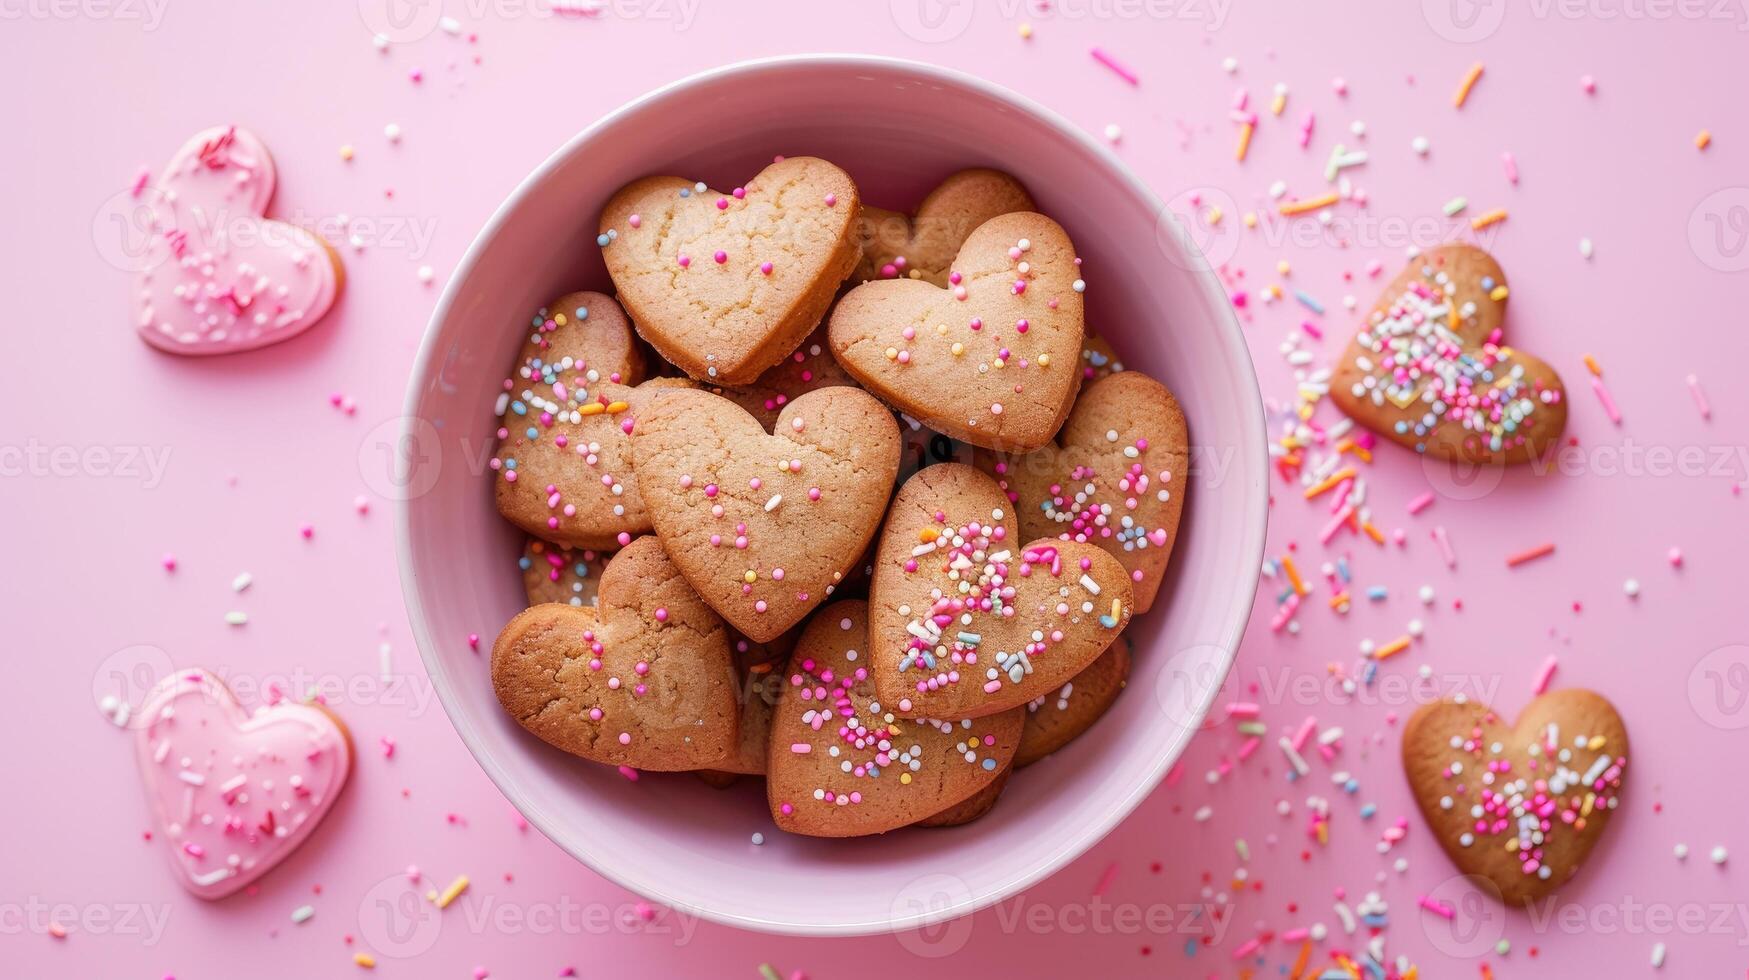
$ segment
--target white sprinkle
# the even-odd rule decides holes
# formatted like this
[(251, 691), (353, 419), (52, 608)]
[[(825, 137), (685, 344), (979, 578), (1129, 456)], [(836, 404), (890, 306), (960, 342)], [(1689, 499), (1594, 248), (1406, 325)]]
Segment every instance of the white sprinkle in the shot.
[(1100, 588), (1096, 582), (1084, 572), (1080, 578), (1080, 583), (1084, 589), (1096, 596), (1100, 594)]
[(458, 35), (461, 30), (461, 26), (458, 20), (452, 17), (446, 16), (440, 19), (440, 26), (443, 31), (452, 35)]
[(1673, 854), (1677, 860), (1685, 860), (1689, 853), (1689, 847), (1684, 843), (1677, 843), (1674, 848)]
[(421, 283), (429, 284), (434, 280), (435, 272), (431, 266), (427, 265), (420, 265), (416, 272), (417, 277)]
[(1726, 849), (1723, 845), (1717, 845), (1710, 851), (1710, 859), (1716, 865), (1722, 865), (1726, 863), (1728, 859), (1728, 853)]
[(1114, 122), (1106, 125), (1104, 132), (1105, 138), (1110, 142), (1115, 144), (1121, 141), (1122, 137), (1122, 131), (1120, 126)]
[(402, 134), (402, 130), (398, 124), (392, 122), (385, 125), (384, 132), (385, 138), (392, 143), (398, 143)]
[(246, 613), (241, 611), (230, 611), (225, 614), (225, 621), (229, 624), (235, 626), (245, 625), (248, 621), (248, 617)]
[(252, 583), (252, 575), (245, 571), (235, 576), (231, 584), (234, 592), (240, 593), (248, 589)]
[(293, 911), (290, 917), (292, 922), (299, 924), (307, 921), (315, 915), (315, 909), (310, 905), (303, 905)]
[(1633, 578), (1629, 578), (1624, 582), (1623, 589), (1625, 594), (1630, 597), (1635, 597), (1639, 594), (1640, 588), (1640, 584), (1638, 580)]
[(764, 505), (764, 511), (770, 512), (776, 509), (781, 503), (783, 498), (781, 494), (773, 494)]
[(1411, 142), (1411, 147), (1416, 154), (1424, 156), (1429, 152), (1430, 146), (1429, 140), (1423, 136), (1416, 136)]
[(1588, 260), (1594, 255), (1594, 247), (1591, 239), (1587, 237), (1582, 237), (1579, 242), (1579, 252), (1582, 257)]
[(1666, 954), (1666, 945), (1662, 942), (1656, 942), (1652, 949), (1650, 961), (1651, 965), (1655, 968), (1660, 968), (1663, 966)]
[(750, 838), (751, 842), (755, 845), (761, 845), (764, 843), (765, 839), (763, 834), (759, 832), (754, 832)]

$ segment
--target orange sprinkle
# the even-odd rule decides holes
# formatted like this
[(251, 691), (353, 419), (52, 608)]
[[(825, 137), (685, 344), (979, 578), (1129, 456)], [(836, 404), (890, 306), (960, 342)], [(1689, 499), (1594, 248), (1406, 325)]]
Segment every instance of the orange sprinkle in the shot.
[(1709, 146), (1712, 140), (1712, 136), (1709, 130), (1703, 129), (1698, 133), (1694, 139), (1694, 143), (1697, 149), (1704, 150)]
[(1473, 88), (1483, 73), (1484, 67), (1481, 62), (1476, 62), (1469, 68), (1454, 95), (1453, 104), (1455, 108), (1463, 108)]
[(936, 529), (932, 527), (924, 527), (919, 534), (919, 539), (921, 543), (929, 543), (937, 540), (940, 536), (940, 532)]
[(1354, 469), (1346, 467), (1332, 474), (1324, 480), (1306, 489), (1304, 495), (1306, 499), (1312, 499), (1338, 486), (1345, 480), (1353, 479), (1356, 474)]
[(579, 410), (579, 415), (584, 416), (589, 416), (602, 414), (607, 407), (598, 402), (592, 402), (582, 406)]
[(1293, 980), (1298, 980), (1302, 977), (1309, 962), (1312, 951), (1312, 943), (1309, 939), (1302, 943), (1290, 974)]
[(1588, 369), (1594, 376), (1601, 377), (1602, 373), (1601, 368), (1590, 354), (1583, 355), (1583, 360)]
[(1338, 193), (1331, 192), (1319, 197), (1301, 201), (1285, 203), (1279, 206), (1279, 213), (1284, 216), (1291, 216), (1318, 210), (1336, 203), (1340, 200)]
[(1556, 546), (1551, 541), (1509, 556), (1506, 560), (1508, 567), (1513, 567), (1548, 555), (1554, 552)]
[(1497, 208), (1476, 216), (1472, 218), (1471, 222), (1473, 230), (1480, 230), (1505, 220), (1508, 216), (1506, 209)]
[(1362, 525), (1363, 532), (1377, 544), (1382, 546), (1385, 542), (1384, 536), (1380, 530), (1369, 521)]
[(1247, 122), (1242, 125), (1238, 144), (1234, 155), (1237, 161), (1243, 162), (1246, 158), (1255, 127), (1252, 123)]
[(629, 403), (624, 401), (614, 401), (605, 406), (605, 411), (610, 414), (615, 414), (626, 411), (629, 407)]
[(1385, 660), (1402, 652), (1409, 647), (1411, 640), (1410, 635), (1404, 635), (1375, 650), (1373, 656), (1375, 660)]
[(1308, 591), (1303, 582), (1291, 557), (1284, 555), (1282, 559), (1282, 567), (1297, 594), (1305, 595)]

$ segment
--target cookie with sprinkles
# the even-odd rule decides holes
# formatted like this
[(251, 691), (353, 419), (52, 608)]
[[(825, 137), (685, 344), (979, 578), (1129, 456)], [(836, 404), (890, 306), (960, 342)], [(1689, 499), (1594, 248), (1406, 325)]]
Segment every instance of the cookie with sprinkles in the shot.
[(355, 758), (346, 726), (321, 705), (280, 701), (245, 712), (223, 681), (202, 669), (183, 669), (168, 676), (151, 691), (133, 715), (138, 760), (147, 797), (180, 883), (199, 898), (218, 899), (251, 885), (299, 847), (329, 813), (347, 781)]
[(1340, 359), (1330, 383), (1331, 399), (1354, 421), (1406, 447), (1437, 458), (1482, 463), (1518, 464), (1536, 458), (1560, 440), (1568, 412), (1566, 391), (1557, 372), (1543, 360), (1504, 344), (1503, 324), (1509, 292), (1503, 271), (1489, 253), (1469, 244), (1447, 244), (1410, 257), (1408, 266), (1388, 285)]
[(846, 837), (880, 833), (915, 823), (961, 803), (993, 783), (1009, 765), (1021, 735), (1021, 708), (975, 720), (943, 721), (899, 717), (875, 692), (868, 652), (868, 606), (863, 601), (847, 600), (824, 607), (809, 621), (783, 675), (782, 692), (773, 714), (767, 792), (774, 822), (785, 831), (817, 837)]
[(641, 416), (632, 441), (636, 468), (654, 527), (674, 561), (707, 603), (739, 631), (755, 641), (767, 641), (796, 625), (831, 594), (873, 537), (887, 503), (899, 460), (899, 435), (893, 416), (874, 397), (861, 389), (838, 387), (812, 391), (787, 404), (770, 432), (733, 402), (704, 390), (664, 391)]
[(841, 168), (814, 157), (789, 157), (773, 162), (743, 186), (726, 193), (676, 176), (643, 177), (615, 193), (600, 216), (598, 241), (608, 272), (639, 333), (668, 360), (699, 381), (731, 386), (750, 384), (796, 349), (821, 320), (838, 288), (859, 260), (855, 226), (861, 205), (855, 185)]
[(938, 813), (919, 821), (915, 826), (933, 828), (944, 828), (961, 826), (978, 820), (993, 810), (1014, 769), (1012, 764), (1000, 771), (997, 779), (967, 799)]
[(1120, 639), (1083, 670), (1055, 691), (1028, 702), (1026, 722), (1015, 762), (1017, 768), (1031, 765), (1056, 752), (1093, 726), (1110, 708), (1126, 685), (1133, 661), (1128, 639)]
[(1629, 754), (1628, 736), (1622, 719), (1608, 700), (1590, 691), (1569, 688), (1537, 697), (1511, 725), (1484, 704), (1446, 700), (1423, 706), (1404, 727), (1402, 749), (1405, 772), (1421, 813), (1448, 856), (1462, 872), (1487, 878), (1507, 904), (1527, 905), (1556, 892), (1578, 872), (1619, 805)]
[(576, 606), (595, 606), (600, 577), (609, 556), (593, 550), (567, 548), (529, 536), (517, 564), (521, 572), (525, 593), (531, 606), (551, 602), (565, 603)]
[(824, 387), (857, 387), (856, 383), (830, 353), (825, 329), (823, 325), (814, 331), (792, 354), (762, 374), (751, 385), (713, 389), (717, 393), (741, 406), (767, 428), (773, 426), (784, 407), (802, 394)]
[(1186, 495), (1190, 448), (1187, 419), (1167, 387), (1139, 372), (1129, 371), (1103, 378), (1083, 389), (1069, 418), (1053, 444), (1020, 456), (978, 452), (975, 465), (994, 476), (1017, 510), (1022, 534), (1028, 538), (1049, 537), (1098, 544), (1121, 562), (1133, 581), (1137, 613), (1146, 613), (1153, 604), (1173, 548)]
[(851, 279), (858, 281), (899, 278), (917, 279), (945, 288), (957, 251), (974, 230), (989, 219), (1006, 213), (1036, 211), (1035, 203), (1020, 182), (1008, 174), (988, 168), (971, 168), (951, 174), (929, 193), (911, 215), (865, 205), (859, 223), (861, 258)]
[(1081, 354), (1081, 369), (1083, 387), (1111, 374), (1120, 373), (1125, 370), (1125, 365), (1109, 340), (1096, 334), (1089, 328)]
[(1026, 542), (1017, 534), (1009, 503), (993, 479), (969, 465), (946, 463), (925, 468), (899, 489), (879, 539), (875, 572), (870, 586), (871, 668), (880, 697), (898, 714), (909, 717), (978, 717), (1020, 707), (1059, 688), (1091, 663), (1121, 634), (1134, 609), (1129, 575), (1118, 561), (1097, 545), (1047, 538)]
[(1081, 263), (1066, 232), (1054, 220), (1031, 211), (995, 216), (975, 229), (956, 255), (946, 289), (921, 280), (894, 279), (867, 282), (844, 294), (828, 320), (831, 345), (841, 365), (865, 387), (900, 411), (949, 436), (985, 448), (1029, 453), (1050, 441), (1072, 407), (1081, 376), (1078, 366), (1084, 335)]
[(636, 387), (557, 372), (544, 396), (538, 386), (521, 389), (502, 416), (497, 453), (488, 463), (496, 474), (494, 496), (500, 514), (523, 530), (558, 544), (574, 548), (612, 550), (653, 528), (631, 457), (631, 435), (637, 418), (660, 392), (692, 385), (685, 379), (653, 378)]
[(652, 771), (692, 770), (724, 765), (737, 745), (739, 704), (727, 629), (713, 611), (699, 599), (654, 537), (640, 537), (614, 556), (602, 576), (596, 609), (554, 603), (531, 607), (512, 619), (499, 634), (491, 654), (491, 678), (500, 703), (524, 728), (557, 748), (592, 761)]

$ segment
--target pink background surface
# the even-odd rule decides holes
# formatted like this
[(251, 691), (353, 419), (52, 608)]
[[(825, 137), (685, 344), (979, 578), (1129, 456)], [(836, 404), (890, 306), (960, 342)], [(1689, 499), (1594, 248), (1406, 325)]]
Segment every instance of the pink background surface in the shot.
[[(1330, 903), (1377, 889), (1391, 906), (1385, 946), (1434, 976), (1649, 972), (1650, 947), (1662, 941), (1679, 976), (1723, 976), (1749, 966), (1749, 913), (1740, 869), (1706, 860), (1719, 843), (1742, 856), (1749, 655), (1741, 611), (1743, 432), (1749, 398), (1735, 378), (1749, 346), (1740, 327), (1749, 208), (1740, 95), (1749, 79), (1743, 9), (1606, 3), (1463, 7), (1482, 19), (1457, 28), (1445, 3), (1206, 5), (1070, 4), (1042, 14), (1016, 3), (947, 4), (930, 30), (911, 4), (700, 4), (685, 24), (678, 5), (623, 3), (587, 20), (511, 0), (448, 5), (477, 44), (439, 30), (378, 53), (357, 5), (8, 4), (0, 44), (10, 155), (5, 263), (17, 279), (3, 341), (11, 379), (0, 404), (10, 686), (22, 703), (0, 714), (9, 790), (0, 860), (0, 951), (27, 975), (312, 976), (349, 972), (352, 948), (373, 949), (385, 976), (552, 976), (567, 964), (587, 975), (752, 975), (760, 962), (821, 977), (992, 971), (1186, 976), (1272, 974), (1296, 951), (1275, 941), (1237, 962), (1231, 953), (1259, 933), (1322, 921), (1340, 936)], [(462, 748), (432, 697), (401, 610), (381, 442), (397, 425), (407, 369), (436, 292), (414, 275), (421, 264), (446, 274), (504, 194), (566, 137), (620, 102), (680, 75), (747, 57), (834, 48), (906, 56), (969, 70), (1042, 101), (1093, 131), (1122, 126), (1121, 155), (1166, 197), (1234, 202), (1211, 248), (1245, 274), (1247, 333), (1271, 404), (1291, 401), (1294, 375), (1277, 348), (1309, 316), (1295, 303), (1259, 304), (1279, 259), (1327, 309), (1318, 361), (1331, 358), (1354, 321), (1341, 297), (1374, 298), (1362, 267), (1451, 235), (1439, 207), (1456, 194), (1512, 213), (1486, 240), (1514, 282), (1509, 337), (1552, 361), (1573, 385), (1575, 451), (1561, 473), (1516, 472), (1477, 499), (1455, 490), (1415, 518), (1402, 508), (1440, 474), (1386, 449), (1366, 472), (1379, 524), (1408, 531), (1404, 548), (1316, 539), (1328, 513), (1280, 483), (1270, 553), (1298, 544), (1304, 570), (1350, 552), (1358, 586), (1388, 585), (1391, 598), (1332, 614), (1320, 580), (1294, 636), (1271, 633), (1268, 581), (1232, 683), (1275, 733), (1313, 715), (1348, 732), (1338, 756), (1296, 785), (1269, 747), (1240, 763), (1231, 723), (1200, 736), (1169, 785), (1088, 855), (1025, 896), (928, 934), (835, 941), (776, 939), (663, 915), (645, 923), (624, 894), (524, 829)], [(1529, 916), (1466, 901), (1401, 786), (1392, 718), (1435, 689), (1462, 690), (1515, 712), (1548, 654), (1561, 658), (1556, 684), (1592, 686), (1616, 700), (1635, 738), (1632, 774), (1621, 816), (1560, 910)], [(207, 905), (179, 891), (147, 829), (130, 746), (93, 703), (165, 664), (208, 666), (234, 678), (246, 703), (264, 683), (322, 684), (355, 733), (360, 766), (328, 825), (253, 895)], [(335, 315), (288, 345), (203, 363), (159, 355), (130, 336), (117, 194), (203, 125), (247, 123), (273, 148), (281, 174), (274, 215), (313, 222), (349, 214), (368, 247), (344, 250), (349, 282)], [(1370, 196), (1328, 235), (1235, 229), (1276, 179), (1309, 196), (1336, 141), (1372, 154), (1351, 176)], [(1330, 664), (1352, 670), (1359, 640), (1395, 638), (1412, 617), (1426, 621), (1426, 639), (1382, 667), (1380, 686), (1349, 697), (1328, 679)], [(1230, 98), (1241, 85), (1260, 109), (1279, 80), (1292, 90), (1287, 115), (1264, 121), (1246, 163), (1234, 162)], [(473, 889), (441, 916), (408, 897), (402, 869), (415, 863), (437, 887), (466, 872)], [(1584, 353), (1600, 363), (1626, 421), (1612, 427), (1585, 384)], [(1330, 799), (1331, 844), (1305, 838), (1306, 799)], [(1449, 105), (1456, 80), (1478, 59), (1488, 70), (1462, 112)], [(1088, 58), (1100, 43), (1142, 76), (1133, 89)], [(1459, 904), (1456, 928), (1414, 908), (1424, 892)], [(1555, 555), (1508, 572), (1503, 556), (1547, 539)], [(1699, 418), (1682, 379), (1694, 371), (1712, 399), (1712, 421)], [(1427, 534), (1436, 523), (1450, 530), (1459, 564), (1447, 570)], [(1409, 815), (1409, 839), (1380, 856), (1379, 832)], [(1293, 136), (1304, 110), (1319, 118), (1309, 152)], [(1516, 155), (1522, 183), (1504, 181), (1500, 152)], [(1340, 770), (1360, 783), (1352, 797), (1329, 781)], [(332, 392), (357, 401), (353, 416), (329, 405)]]

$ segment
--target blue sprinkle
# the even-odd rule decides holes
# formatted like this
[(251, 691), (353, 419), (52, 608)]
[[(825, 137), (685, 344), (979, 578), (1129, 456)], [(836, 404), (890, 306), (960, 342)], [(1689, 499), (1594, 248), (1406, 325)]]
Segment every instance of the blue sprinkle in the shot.
[(520, 415), (527, 415), (527, 408), (521, 401), (513, 401), (510, 406), (514, 412)]
[(1304, 306), (1316, 313), (1322, 315), (1325, 311), (1325, 307), (1312, 297), (1301, 289), (1295, 288), (1295, 298)]
[(1362, 819), (1370, 819), (1377, 813), (1377, 805), (1373, 803), (1367, 803), (1361, 807), (1359, 814)]
[(537, 440), (539, 436), (538, 428), (531, 426), (525, 431), (526, 437), (531, 440)]
[(1109, 615), (1100, 615), (1099, 621), (1103, 627), (1110, 629), (1117, 627), (1117, 620)]
[(996, 761), (992, 758), (985, 758), (982, 762), (982, 767), (986, 770), (994, 770), (996, 767)]
[(604, 248), (609, 245), (611, 240), (608, 235), (602, 234), (597, 236), (596, 241), (598, 246)]
[(574, 315), (577, 320), (586, 320), (589, 315), (589, 310), (585, 307), (579, 307), (574, 311)]
[(1388, 595), (1387, 587), (1382, 586), (1372, 586), (1367, 591), (1367, 595), (1369, 599), (1376, 601), (1386, 599)]
[(1359, 787), (1358, 781), (1351, 778), (1343, 787), (1345, 792), (1351, 795), (1357, 792)]
[(582, 562), (578, 562), (574, 566), (573, 570), (575, 575), (580, 578), (588, 578), (588, 567), (586, 563)]
[(957, 638), (963, 643), (974, 646), (978, 645), (981, 641), (981, 634), (961, 631), (957, 633)]
[(691, 189), (689, 188), (681, 188), (679, 191), (679, 196), (683, 198), (689, 198), (691, 195)]
[(520, 569), (525, 571), (531, 568), (532, 564), (531, 560), (526, 555), (518, 559), (518, 565)]
[(1198, 942), (1193, 938), (1186, 940), (1184, 948), (1185, 957), (1194, 957), (1198, 950)]
[(513, 470), (517, 468), (517, 461), (513, 458), (506, 458), (504, 462), (504, 467), (507, 469)]

